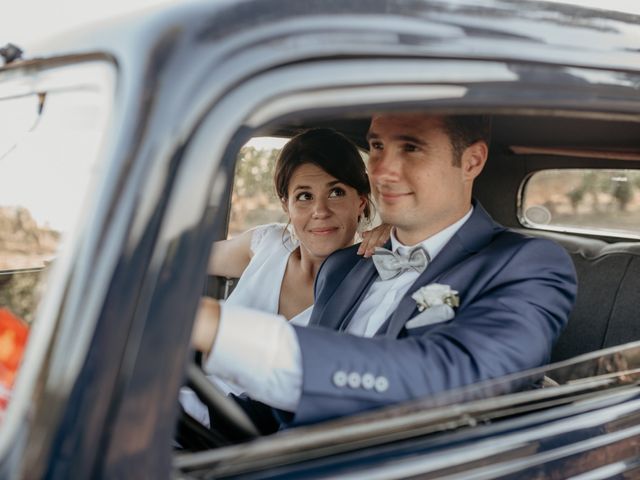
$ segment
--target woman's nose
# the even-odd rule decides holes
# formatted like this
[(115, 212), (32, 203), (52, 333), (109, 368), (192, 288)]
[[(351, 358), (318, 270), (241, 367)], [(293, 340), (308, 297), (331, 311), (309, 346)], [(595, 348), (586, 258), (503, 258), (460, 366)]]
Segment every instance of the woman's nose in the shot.
[(331, 212), (327, 203), (326, 199), (319, 199), (314, 203), (313, 218), (325, 218), (329, 216)]

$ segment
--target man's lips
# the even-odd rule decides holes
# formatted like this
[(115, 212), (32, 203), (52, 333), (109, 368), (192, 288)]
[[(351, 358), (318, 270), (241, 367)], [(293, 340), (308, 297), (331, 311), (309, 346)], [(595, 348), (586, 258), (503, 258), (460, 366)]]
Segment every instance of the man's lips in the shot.
[(394, 202), (399, 200), (412, 194), (411, 192), (379, 192), (380, 199), (386, 202)]

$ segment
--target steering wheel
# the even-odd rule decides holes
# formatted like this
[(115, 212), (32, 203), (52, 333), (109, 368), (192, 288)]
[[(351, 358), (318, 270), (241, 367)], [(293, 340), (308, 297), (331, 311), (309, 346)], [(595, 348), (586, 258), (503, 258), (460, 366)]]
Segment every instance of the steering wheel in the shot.
[(260, 435), (258, 429), (250, 418), (234, 400), (223, 393), (210, 381), (194, 360), (187, 366), (187, 384), (196, 394), (202, 403), (206, 405), (209, 410), (211, 429), (207, 428), (192, 417), (181, 408), (176, 434), (176, 440), (183, 449), (194, 451), (203, 450), (236, 443), (256, 438)]

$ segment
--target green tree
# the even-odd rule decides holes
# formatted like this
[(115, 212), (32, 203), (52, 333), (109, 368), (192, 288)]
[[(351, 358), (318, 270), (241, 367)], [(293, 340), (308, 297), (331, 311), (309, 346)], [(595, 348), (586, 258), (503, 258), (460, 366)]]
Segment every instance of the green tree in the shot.
[(232, 199), (229, 235), (233, 236), (256, 225), (274, 222), (283, 221), (283, 214), (280, 202), (276, 195), (273, 180), (275, 164), (279, 150), (275, 149), (257, 149), (253, 147), (245, 147), (240, 151), (236, 169)]
[(585, 191), (582, 185), (571, 190), (566, 194), (568, 198), (575, 214), (576, 212), (577, 214), (578, 208), (584, 197)]
[(625, 211), (629, 202), (630, 202), (633, 196), (633, 187), (632, 183), (626, 178), (623, 180), (621, 179), (615, 182), (615, 185), (612, 192), (612, 195), (615, 199), (618, 205), (618, 209), (621, 211)]

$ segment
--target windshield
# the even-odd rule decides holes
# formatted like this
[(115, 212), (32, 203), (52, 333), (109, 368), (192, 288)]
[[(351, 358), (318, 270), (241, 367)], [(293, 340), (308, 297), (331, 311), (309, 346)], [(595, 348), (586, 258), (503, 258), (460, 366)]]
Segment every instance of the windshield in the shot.
[(22, 76), (13, 72), (0, 73), (0, 407), (5, 407), (10, 395), (30, 330), (36, 319), (39, 303), (49, 289), (57, 259), (63, 246), (74, 241), (84, 208), (86, 194), (99, 176), (98, 155), (110, 111), (111, 95), (109, 90), (100, 85), (108, 75), (106, 67), (96, 62), (76, 66), (41, 70)]

